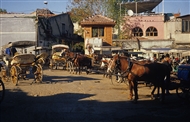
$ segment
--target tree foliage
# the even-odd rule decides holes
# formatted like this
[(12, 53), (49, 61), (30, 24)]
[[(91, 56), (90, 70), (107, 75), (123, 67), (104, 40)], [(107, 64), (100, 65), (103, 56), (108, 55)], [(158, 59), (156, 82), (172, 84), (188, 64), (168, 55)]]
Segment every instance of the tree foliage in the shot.
[(125, 11), (124, 6), (121, 4), (124, 2), (130, 2), (127, 0), (71, 0), (71, 5), (67, 7), (67, 11), (68, 9), (70, 12), (70, 16), (73, 22), (73, 23), (82, 21), (84, 19), (93, 15), (100, 14), (108, 17), (111, 18), (116, 21), (116, 25), (115, 28), (118, 29), (119, 29), (119, 36), (120, 34), (120, 26), (122, 22), (122, 16), (120, 15), (124, 15)]
[(7, 13), (7, 10), (5, 9), (0, 8), (0, 13)]
[(105, 6), (104, 2), (105, 4), (106, 0), (103, 1), (99, 0), (71, 0), (71, 5), (66, 8), (70, 11), (71, 18), (73, 22), (75, 22), (79, 21), (79, 22), (83, 19), (87, 17), (89, 17), (96, 14), (100, 14), (104, 15), (105, 9), (104, 4)]
[(131, 19), (129, 16), (125, 16), (123, 19), (122, 28), (121, 35), (122, 33), (122, 38), (123, 38), (127, 39), (125, 38), (129, 39), (133, 38), (134, 35), (132, 35), (132, 30), (135, 28), (140, 26), (140, 18)]

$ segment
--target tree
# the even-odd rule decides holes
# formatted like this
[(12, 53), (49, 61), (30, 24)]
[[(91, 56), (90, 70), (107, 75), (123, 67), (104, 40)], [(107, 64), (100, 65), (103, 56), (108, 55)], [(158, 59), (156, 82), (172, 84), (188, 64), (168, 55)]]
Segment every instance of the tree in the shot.
[(115, 27), (119, 30), (119, 36), (120, 34), (120, 26), (122, 22), (121, 19), (123, 17), (119, 15), (121, 15), (125, 12), (122, 5), (122, 2), (128, 2), (128, 0), (72, 0), (71, 3), (71, 5), (66, 8), (70, 11), (70, 16), (73, 22), (73, 23), (82, 21), (84, 19), (87, 17), (89, 17), (96, 14), (100, 14), (108, 17), (111, 18), (117, 22)]
[(135, 18), (135, 20), (130, 18), (129, 16), (125, 16), (123, 19), (122, 27), (122, 31), (121, 32), (122, 38), (126, 38), (129, 39), (133, 38), (132, 31), (135, 27), (139, 27), (140, 25), (140, 18)]
[(105, 6), (104, 2), (105, 4), (106, 0), (103, 1), (99, 0), (72, 0), (71, 3), (71, 5), (66, 8), (70, 11), (70, 14), (71, 18), (74, 23), (78, 21), (79, 22), (83, 20), (84, 18), (89, 17), (96, 14), (100, 14), (104, 15), (105, 9), (104, 4)]
[(3, 12), (3, 14), (8, 12), (6, 11), (8, 10), (0, 8), (0, 14), (2, 14)]

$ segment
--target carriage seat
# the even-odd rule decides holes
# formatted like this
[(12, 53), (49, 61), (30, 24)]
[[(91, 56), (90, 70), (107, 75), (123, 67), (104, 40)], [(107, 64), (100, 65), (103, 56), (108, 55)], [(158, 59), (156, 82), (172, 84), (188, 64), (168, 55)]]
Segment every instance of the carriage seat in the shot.
[(36, 56), (33, 54), (19, 54), (17, 55), (16, 55), (12, 58), (11, 65), (18, 64), (32, 64), (35, 60)]

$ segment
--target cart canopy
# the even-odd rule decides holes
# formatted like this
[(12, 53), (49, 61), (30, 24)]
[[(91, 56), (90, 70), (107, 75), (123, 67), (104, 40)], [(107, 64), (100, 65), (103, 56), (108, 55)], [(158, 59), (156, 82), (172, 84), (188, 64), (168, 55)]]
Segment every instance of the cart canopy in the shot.
[(54, 45), (53, 44), (52, 49), (57, 48), (64, 48), (69, 49), (69, 46), (68, 45), (60, 44), (56, 44), (58, 45)]
[(22, 48), (26, 48), (31, 47), (36, 45), (36, 42), (34, 41), (15, 41), (17, 42), (13, 42), (9, 44), (2, 46), (2, 49), (5, 49), (9, 47)]

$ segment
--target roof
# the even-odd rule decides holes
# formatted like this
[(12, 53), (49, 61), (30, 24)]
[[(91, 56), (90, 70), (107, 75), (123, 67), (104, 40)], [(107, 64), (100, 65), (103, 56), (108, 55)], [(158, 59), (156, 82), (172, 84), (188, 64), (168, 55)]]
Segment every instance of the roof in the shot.
[(113, 19), (100, 15), (93, 15), (95, 16), (88, 17), (84, 19), (80, 22), (81, 26), (90, 25), (109, 25), (114, 26), (115, 25), (115, 21)]
[(55, 44), (57, 45), (53, 45), (52, 48), (52, 49), (57, 48), (64, 48), (69, 49), (69, 46), (68, 45), (60, 44)]
[(129, 10), (131, 10), (136, 13), (136, 4), (137, 6), (137, 13), (148, 12), (146, 11), (151, 12), (160, 2), (161, 4), (162, 0), (150, 0), (146, 1), (142, 1), (134, 2), (135, 1), (131, 2), (127, 2), (120, 4)]
[(35, 14), (37, 16), (46, 16), (51, 17), (49, 16), (54, 16), (56, 14), (52, 13), (49, 9), (35, 9), (37, 10), (33, 12), (30, 14)]
[(26, 48), (31, 47), (36, 45), (36, 41), (29, 41), (25, 40), (27, 41), (16, 41), (9, 44), (3, 45), (2, 48), (3, 49), (10, 47), (13, 47), (11, 46), (18, 48)]
[(183, 18), (181, 19), (186, 18), (190, 18), (190, 14), (186, 14), (188, 15), (185, 15), (177, 17), (178, 18)]

